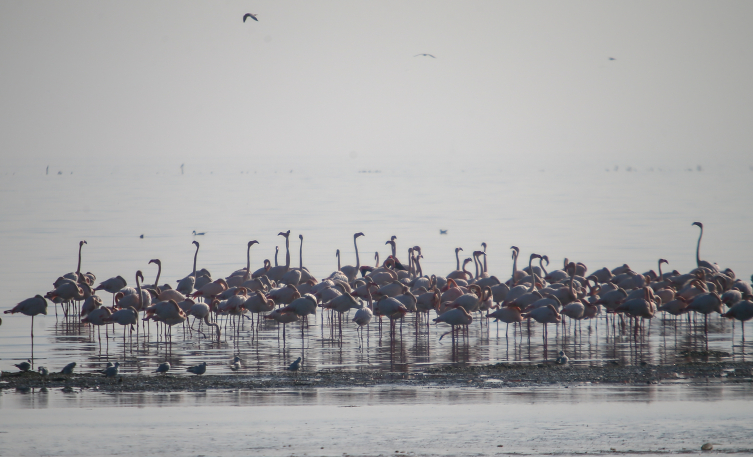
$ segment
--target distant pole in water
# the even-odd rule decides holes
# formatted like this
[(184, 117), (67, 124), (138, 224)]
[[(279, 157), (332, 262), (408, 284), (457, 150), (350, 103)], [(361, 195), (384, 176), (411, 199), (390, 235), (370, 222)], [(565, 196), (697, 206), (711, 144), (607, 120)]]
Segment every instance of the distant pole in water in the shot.
[(181, 169), (181, 173), (183, 176), (184, 172), (184, 164), (181, 164), (180, 169)]
[(46, 169), (46, 175), (50, 174), (49, 173), (49, 166), (47, 166)]

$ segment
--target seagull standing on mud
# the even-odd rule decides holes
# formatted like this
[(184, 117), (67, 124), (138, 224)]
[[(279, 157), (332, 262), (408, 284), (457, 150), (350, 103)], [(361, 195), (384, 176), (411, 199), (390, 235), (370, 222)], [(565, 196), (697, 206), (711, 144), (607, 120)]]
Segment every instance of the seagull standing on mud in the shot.
[(248, 18), (250, 18), (258, 22), (257, 15), (258, 14), (246, 13), (243, 17), (243, 22), (245, 23)]
[(301, 357), (298, 357), (297, 360), (290, 364), (289, 367), (286, 368), (286, 370), (291, 371), (298, 371), (300, 367), (300, 363), (302, 359)]
[(169, 362), (165, 362), (161, 364), (160, 364), (155, 373), (161, 373), (165, 374), (170, 370), (171, 366)]
[(197, 375), (201, 375), (205, 373), (206, 371), (207, 364), (206, 362), (202, 362), (202, 364), (187, 368), (187, 371), (193, 373)]

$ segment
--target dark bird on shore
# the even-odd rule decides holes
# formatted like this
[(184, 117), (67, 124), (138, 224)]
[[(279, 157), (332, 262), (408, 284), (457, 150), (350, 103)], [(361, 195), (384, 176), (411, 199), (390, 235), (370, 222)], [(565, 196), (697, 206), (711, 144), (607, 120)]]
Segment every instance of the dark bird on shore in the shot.
[(76, 366), (76, 362), (72, 362), (68, 364), (61, 370), (61, 373), (66, 375), (70, 375), (72, 374), (74, 369)]
[(156, 373), (166, 373), (170, 370), (171, 366), (169, 362), (165, 362), (161, 364), (160, 364), (155, 372)]
[(32, 366), (32, 365), (28, 359), (27, 361), (19, 363), (20, 364), (13, 364), (22, 372), (26, 372), (30, 370)]
[(258, 22), (257, 16), (256, 14), (246, 13), (243, 17), (243, 22), (245, 23), (248, 18), (250, 18)]
[(300, 363), (302, 359), (301, 357), (298, 357), (297, 360), (290, 364), (290, 366), (286, 368), (286, 370), (291, 371), (298, 371), (300, 367)]
[(202, 364), (187, 368), (187, 371), (192, 373), (198, 375), (204, 374), (206, 371), (207, 363), (206, 362), (202, 362)]
[(427, 56), (432, 58), (436, 58), (436, 57), (430, 54), (424, 53), (422, 54), (418, 54), (413, 57), (423, 56)]
[(105, 373), (105, 377), (114, 377), (118, 375), (119, 371), (119, 362), (115, 362), (113, 366), (106, 369), (104, 375)]

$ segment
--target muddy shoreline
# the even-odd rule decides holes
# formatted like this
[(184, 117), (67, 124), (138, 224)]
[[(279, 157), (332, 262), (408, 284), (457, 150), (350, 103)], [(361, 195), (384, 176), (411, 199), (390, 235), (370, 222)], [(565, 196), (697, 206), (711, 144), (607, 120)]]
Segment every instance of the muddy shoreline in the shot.
[(421, 372), (401, 373), (378, 370), (343, 371), (339, 370), (301, 371), (296, 373), (284, 372), (273, 374), (251, 375), (239, 373), (196, 376), (180, 373), (164, 375), (123, 374), (111, 379), (99, 374), (74, 374), (69, 376), (51, 372), (46, 378), (35, 372), (19, 373), (3, 372), (0, 381), (0, 389), (60, 388), (65, 390), (80, 389), (108, 392), (157, 392), (202, 391), (212, 389), (268, 389), (291, 388), (295, 389), (365, 387), (384, 386), (494, 388), (540, 386), (558, 384), (571, 385), (587, 383), (608, 385), (623, 384), (641, 385), (667, 383), (753, 383), (753, 362), (690, 362), (671, 365), (628, 365), (608, 364), (596, 367), (590, 366), (543, 364), (523, 366), (503, 363), (481, 366), (453, 366), (433, 367)]

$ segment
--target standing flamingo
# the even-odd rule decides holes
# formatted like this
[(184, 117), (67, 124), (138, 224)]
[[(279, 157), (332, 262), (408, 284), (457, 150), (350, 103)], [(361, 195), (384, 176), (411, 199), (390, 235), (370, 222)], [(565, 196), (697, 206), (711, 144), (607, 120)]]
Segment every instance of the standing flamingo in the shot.
[(701, 260), (699, 255), (700, 249), (701, 241), (703, 234), (703, 230), (704, 228), (702, 222), (693, 222), (692, 225), (700, 227), (700, 232), (697, 244), (696, 255), (697, 268), (706, 268), (714, 272), (718, 272), (718, 266), (714, 265), (709, 262)]
[(40, 295), (36, 295), (35, 297), (29, 298), (18, 303), (16, 306), (9, 310), (4, 311), (4, 314), (11, 314), (20, 313), (32, 317), (31, 324), (31, 364), (33, 365), (34, 354), (33, 351), (33, 338), (34, 340), (33, 328), (34, 316), (41, 314), (47, 315), (47, 301)]
[(349, 284), (353, 284), (355, 281), (360, 268), (360, 259), (357, 244), (357, 239), (361, 236), (365, 236), (363, 232), (355, 233), (353, 237), (356, 256), (357, 261), (355, 266), (347, 265), (340, 268), (338, 270), (345, 274), (348, 279)]
[(289, 241), (290, 229), (286, 232), (282, 232), (278, 233), (278, 236), (282, 236), (285, 238), (286, 248), (286, 262), (284, 266), (276, 266), (269, 269), (266, 274), (269, 279), (276, 281), (280, 281), (285, 273), (289, 272), (290, 266), (290, 260)]
[(193, 264), (193, 272), (191, 275), (184, 278), (179, 282), (176, 288), (179, 292), (185, 295), (188, 295), (192, 293), (196, 282), (196, 278), (197, 258), (200, 245), (198, 241), (193, 241), (192, 244), (194, 244), (196, 247)]

